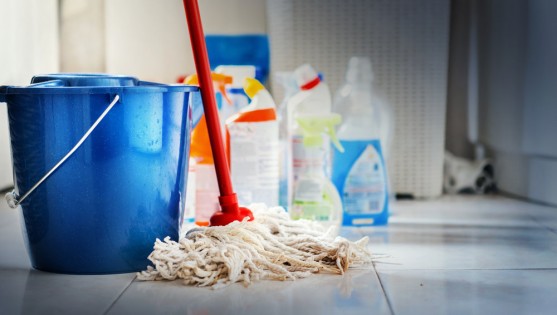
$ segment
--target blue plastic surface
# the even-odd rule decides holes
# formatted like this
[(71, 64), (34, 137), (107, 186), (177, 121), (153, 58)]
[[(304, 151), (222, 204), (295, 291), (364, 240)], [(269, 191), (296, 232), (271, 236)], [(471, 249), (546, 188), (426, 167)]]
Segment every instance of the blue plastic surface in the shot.
[[(341, 195), (344, 209), (343, 214), (343, 226), (349, 226), (372, 225), (378, 226), (387, 224), (389, 215), (389, 195), (387, 186), (385, 165), (379, 140), (339, 140), (344, 150), (342, 154), (335, 146), (331, 145), (331, 149), (334, 150), (332, 180)], [(369, 187), (369, 182), (360, 183), (359, 188), (364, 188), (356, 193), (357, 198), (352, 195), (350, 202), (345, 187), (346, 179), (355, 163), (368, 146), (372, 146), (376, 151), (379, 161), (375, 166), (374, 172), (381, 172), (382, 176), (378, 177), (385, 180), (380, 187)], [(365, 207), (360, 203), (367, 203), (372, 204), (380, 198), (384, 198), (384, 204), (380, 211), (375, 211), (375, 205)], [(358, 209), (358, 214), (349, 210), (348, 202), (352, 203), (352, 209)], [(367, 223), (353, 224), (354, 220), (359, 220)], [(377, 185), (378, 181), (374, 181), (372, 185)], [(355, 197), (358, 203), (353, 202)], [(381, 193), (381, 188), (385, 189)], [(354, 190), (350, 193), (354, 195)], [(374, 177), (365, 177), (368, 179)], [(359, 168), (358, 171), (363, 171)]]
[[(140, 81), (131, 77), (100, 75), (57, 74), (32, 78), (35, 84), (28, 87), (0, 87), (0, 100), (7, 102), (16, 191), (20, 195), (27, 191), (71, 149), (118, 94), (120, 100), (77, 151), (21, 204), (31, 263), (36, 269), (53, 272), (79, 274), (102, 274), (132, 272), (145, 269), (149, 263), (147, 259), (156, 238), (162, 239), (167, 236), (177, 241), (186, 190), (190, 136), (193, 125), (192, 120), (198, 120), (202, 111), (197, 108), (192, 110), (191, 103), (201, 106), (197, 87), (180, 85), (172, 86)], [(196, 102), (188, 102), (195, 94)]]
[(256, 67), (256, 78), (264, 84), (269, 76), (270, 60), (270, 52), (268, 36), (263, 34), (247, 34), (245, 35), (205, 35), (209, 60), (212, 68), (213, 69), (220, 65), (252, 65)]

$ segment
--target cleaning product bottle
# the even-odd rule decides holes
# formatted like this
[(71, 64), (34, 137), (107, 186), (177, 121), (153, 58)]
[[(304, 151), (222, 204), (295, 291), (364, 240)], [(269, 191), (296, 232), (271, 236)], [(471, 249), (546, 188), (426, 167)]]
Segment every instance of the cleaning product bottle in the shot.
[(370, 61), (364, 58), (351, 58), (346, 80), (350, 83), (351, 88), (344, 99), (343, 122), (338, 131), (338, 136), (345, 152), (334, 151), (332, 179), (342, 197), (344, 211), (343, 216), (343, 225), (355, 226), (362, 225), (387, 225), (389, 204), (388, 181), (387, 172), (382, 150), (380, 119), (379, 113), (380, 109), (374, 97), (371, 83), (372, 79)]
[[(307, 163), (299, 175), (294, 188), (293, 204), (290, 212), (292, 219), (306, 219), (318, 221), (327, 227), (333, 226), (340, 227), (342, 215), (342, 202), (337, 190), (325, 173), (323, 166), (323, 162), (322, 149), (324, 140), (330, 138), (338, 151), (344, 151), (335, 135), (335, 125), (340, 124), (341, 118), (338, 114), (329, 113), (324, 115), (301, 115), (296, 118), (297, 123), (302, 131), (304, 154)], [(325, 133), (329, 137), (322, 137)]]
[[(188, 173), (188, 193), (195, 190), (195, 196), (192, 201), (195, 212), (195, 224), (201, 226), (207, 226), (212, 215), (219, 210), (219, 202), (218, 204), (219, 191), (213, 157), (210, 144), (209, 137), (205, 115), (203, 115), (192, 133), (191, 139), (190, 158), (190, 169)], [(212, 73), (212, 78), (215, 85), (215, 93), (220, 93), (223, 99), (229, 100), (225, 90), (225, 84), (231, 81), (231, 77), (220, 74)], [(195, 74), (185, 78), (184, 84), (197, 85), (199, 80)], [(191, 207), (191, 202), (185, 202)]]
[(229, 118), (226, 123), (227, 135), (227, 144), (232, 183), (236, 190), (240, 204), (248, 205), (254, 202), (259, 202), (271, 205), (277, 205), (279, 196), (278, 127), (275, 110), (275, 104), (270, 94), (258, 80), (246, 77), (244, 85), (245, 92), (251, 99), (251, 103), (237, 114)]
[(394, 132), (394, 116), (393, 109), (375, 86), (371, 62), (368, 57), (352, 57), (349, 62), (347, 70), (344, 84), (336, 91), (333, 104), (333, 108), (334, 112), (338, 113), (344, 118), (351, 106), (352, 99), (351, 92), (356, 89), (370, 89), (372, 97), (372, 101), (377, 110), (376, 115), (379, 125), (379, 132), (382, 148), (383, 156), (388, 164), (392, 145), (392, 140)]
[[(226, 84), (226, 92), (232, 103), (224, 104), (219, 111), (219, 114), (223, 128), (228, 118), (237, 113), (249, 104), (249, 99), (244, 91), (243, 86), (244, 80), (247, 78), (254, 78), (256, 74), (256, 70), (255, 66), (245, 65), (220, 65), (215, 68), (215, 73), (223, 74), (232, 77), (232, 81), (230, 84)], [(226, 131), (224, 127), (223, 132)]]
[[(331, 96), (329, 88), (320, 78), (317, 72), (308, 64), (304, 64), (294, 71), (297, 83), (299, 87), (300, 91), (291, 97), (287, 105), (286, 112), (287, 120), (289, 145), (287, 146), (288, 198), (288, 204), (292, 206), (293, 189), (300, 174), (304, 173), (305, 169), (308, 165), (315, 165), (318, 161), (323, 169), (326, 178), (330, 178), (330, 141), (327, 135), (323, 134), (324, 138), (319, 149), (313, 147), (309, 156), (303, 142), (303, 133), (296, 119), (302, 116), (307, 116), (323, 117), (331, 114)], [(319, 151), (319, 157), (315, 156)]]
[(288, 135), (287, 112), (287, 105), (289, 101), (299, 90), (295, 77), (293, 72), (278, 72), (274, 74), (276, 80), (284, 89), (284, 95), (283, 100), (277, 108), (277, 118), (279, 125), (279, 205), (288, 210), (288, 160), (287, 149), (289, 142)]

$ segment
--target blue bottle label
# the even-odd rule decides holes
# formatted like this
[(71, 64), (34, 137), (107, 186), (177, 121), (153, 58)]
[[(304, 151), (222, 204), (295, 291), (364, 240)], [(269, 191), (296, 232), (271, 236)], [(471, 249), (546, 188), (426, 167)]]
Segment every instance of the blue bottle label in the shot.
[(346, 152), (342, 153), (335, 149), (333, 164), (333, 174), (332, 178), (334, 183), (341, 195), (344, 210), (343, 217), (343, 225), (382, 225), (387, 223), (388, 211), (388, 201), (387, 176), (383, 157), (379, 140), (364, 140), (344, 141), (340, 141)]

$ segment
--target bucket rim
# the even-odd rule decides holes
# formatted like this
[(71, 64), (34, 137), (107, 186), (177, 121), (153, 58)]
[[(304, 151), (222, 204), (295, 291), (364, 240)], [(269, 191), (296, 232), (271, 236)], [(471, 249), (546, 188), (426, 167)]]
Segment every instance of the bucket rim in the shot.
[(13, 95), (36, 94), (49, 95), (47, 94), (64, 95), (99, 94), (132, 93), (150, 93), (159, 92), (163, 93), (174, 92), (195, 92), (199, 91), (199, 87), (195, 86), (166, 86), (162, 87), (150, 86), (120, 87), (50, 87), (36, 88), (7, 86), (0, 86), (0, 94)]
[(30, 86), (0, 86), (0, 95), (15, 94), (102, 94), (127, 93), (182, 92), (196, 92), (200, 90), (198, 86), (179, 84), (166, 84), (147, 81), (142, 81), (133, 76), (89, 73), (58, 73), (54, 74), (37, 75), (32, 78)]

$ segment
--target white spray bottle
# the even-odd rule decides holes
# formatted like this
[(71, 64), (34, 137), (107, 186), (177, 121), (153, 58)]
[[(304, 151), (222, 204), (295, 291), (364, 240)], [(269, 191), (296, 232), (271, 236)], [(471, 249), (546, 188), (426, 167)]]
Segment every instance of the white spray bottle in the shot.
[(334, 125), (340, 123), (340, 116), (331, 113), (331, 95), (328, 86), (322, 81), (315, 70), (308, 64), (304, 64), (295, 70), (295, 75), (300, 91), (289, 100), (287, 106), (287, 114), (288, 136), (290, 143), (288, 147), (289, 175), (289, 205), (291, 205), (291, 217), (296, 218), (308, 218), (330, 223), (336, 221), (336, 213), (342, 209), (342, 205), (337, 202), (338, 193), (330, 182), (330, 137), (334, 136)]
[(294, 189), (293, 202), (290, 214), (293, 219), (304, 219), (313, 220), (319, 222), (327, 228), (332, 227), (339, 228), (341, 223), (342, 211), (342, 204), (341, 199), (336, 188), (326, 174), (323, 165), (322, 149), (324, 141), (328, 143), (329, 137), (337, 149), (342, 153), (343, 149), (335, 135), (335, 126), (340, 123), (341, 117), (337, 114), (330, 113), (322, 115), (300, 115), (295, 119), (302, 131), (304, 154), (308, 162), (298, 176)]
[(306, 155), (306, 149), (303, 143), (303, 133), (296, 120), (300, 116), (324, 116), (331, 113), (331, 94), (328, 86), (320, 78), (317, 72), (308, 64), (304, 64), (295, 70), (295, 75), (300, 91), (291, 97), (287, 105), (286, 112), (288, 131), (287, 135), (289, 143), (287, 147), (288, 194), (288, 205), (292, 205), (293, 188), (300, 174), (303, 173), (307, 165), (314, 164), (316, 159), (321, 163), (326, 177), (330, 178), (330, 142), (326, 135), (322, 136), (327, 138), (322, 143), (319, 157)]

